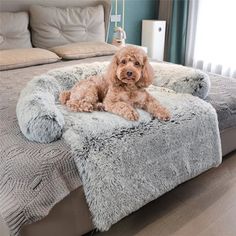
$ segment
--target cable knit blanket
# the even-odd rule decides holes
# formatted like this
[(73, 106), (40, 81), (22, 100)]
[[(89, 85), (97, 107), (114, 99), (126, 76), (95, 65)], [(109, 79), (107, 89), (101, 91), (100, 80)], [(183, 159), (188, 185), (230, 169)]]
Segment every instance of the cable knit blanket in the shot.
[[(185, 181), (194, 177), (210, 168), (218, 166), (221, 162), (221, 150), (217, 116), (213, 107), (199, 98), (190, 94), (205, 97), (209, 88), (209, 80), (203, 73), (181, 67), (174, 68), (170, 65), (164, 68), (158, 63), (153, 64), (155, 71), (159, 71), (161, 78), (156, 74), (155, 84), (167, 87), (170, 89), (150, 86), (149, 92), (171, 111), (172, 117), (170, 121), (164, 122), (154, 119), (145, 111), (139, 110), (140, 120), (136, 122), (128, 121), (116, 115), (104, 112), (82, 113), (75, 113), (68, 111), (65, 107), (58, 104), (58, 95), (60, 91), (72, 87), (75, 82), (88, 76), (104, 72), (108, 63), (94, 63), (81, 65), (63, 69), (51, 71), (32, 80), (22, 92), (17, 105), (17, 117), (22, 132), (28, 139), (40, 142), (50, 142), (62, 136), (71, 148), (75, 162), (82, 180), (87, 201), (96, 227), (100, 230), (108, 230), (110, 226), (134, 211)], [(172, 71), (171, 77), (164, 75), (168, 70)], [(178, 76), (173, 76), (175, 71)]]

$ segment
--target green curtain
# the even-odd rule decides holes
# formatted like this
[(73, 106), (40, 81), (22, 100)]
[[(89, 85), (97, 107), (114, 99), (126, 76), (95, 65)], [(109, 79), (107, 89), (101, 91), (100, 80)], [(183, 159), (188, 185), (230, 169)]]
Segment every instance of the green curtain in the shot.
[(169, 35), (168, 56), (167, 60), (173, 63), (180, 64), (185, 64), (186, 39), (187, 34), (188, 14), (189, 4), (189, 0), (173, 0), (172, 5), (172, 14), (170, 22)]

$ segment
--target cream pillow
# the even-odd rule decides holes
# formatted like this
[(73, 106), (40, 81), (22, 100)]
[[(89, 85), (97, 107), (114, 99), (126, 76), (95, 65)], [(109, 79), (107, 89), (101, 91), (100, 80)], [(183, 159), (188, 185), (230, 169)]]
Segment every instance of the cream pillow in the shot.
[(56, 53), (56, 54), (64, 59), (69, 59), (67, 60), (74, 59), (81, 59), (91, 57), (101, 56), (110, 55), (114, 54), (118, 49), (116, 46), (109, 44), (101, 42), (80, 42), (78, 43), (74, 43), (68, 44), (61, 46), (54, 47), (50, 49), (48, 50), (50, 50)]
[(41, 64), (56, 62), (57, 61), (61, 59), (55, 54), (54, 53), (44, 49), (36, 48), (29, 48), (27, 49), (18, 49), (4, 50), (0, 50), (0, 70), (4, 70), (13, 69), (24, 67)]

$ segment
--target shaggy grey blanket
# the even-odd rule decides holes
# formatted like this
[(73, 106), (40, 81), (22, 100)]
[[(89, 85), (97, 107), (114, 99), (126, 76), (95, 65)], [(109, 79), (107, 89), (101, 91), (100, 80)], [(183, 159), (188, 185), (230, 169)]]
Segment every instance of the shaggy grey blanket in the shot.
[[(213, 107), (199, 98), (188, 94), (177, 93), (169, 89), (152, 86), (147, 90), (172, 112), (172, 120), (165, 122), (154, 119), (145, 111), (139, 110), (140, 120), (136, 122), (131, 122), (113, 114), (104, 112), (82, 113), (73, 113), (57, 103), (59, 91), (72, 87), (75, 82), (90, 75), (104, 72), (107, 64), (94, 63), (49, 72), (32, 80), (21, 94), (17, 107), (17, 114), (20, 127), (25, 136), (31, 140), (42, 142), (50, 142), (62, 135), (65, 140), (70, 146), (82, 180), (86, 197), (93, 219), (94, 225), (100, 230), (106, 230), (117, 221), (185, 181), (194, 177), (212, 167), (218, 166), (221, 162), (221, 150), (217, 116)], [(196, 82), (197, 86), (186, 86), (190, 91), (200, 90), (208, 86), (207, 77), (191, 77), (184, 75), (184, 78), (174, 78), (175, 84), (168, 79), (165, 83), (170, 89), (180, 88), (177, 83), (182, 83), (184, 79), (189, 78)], [(158, 63), (154, 65), (154, 69), (158, 68)], [(155, 83), (159, 83), (157, 77)], [(198, 84), (203, 84), (202, 88)]]
[(168, 122), (161, 122), (157, 119), (153, 119), (144, 111), (139, 111), (141, 117), (139, 122), (129, 122), (115, 115), (96, 111), (92, 115), (79, 113), (75, 115), (61, 108), (66, 120), (64, 138), (71, 147), (82, 181), (87, 201), (93, 217), (94, 225), (100, 230), (108, 230), (110, 226), (154, 199), (169, 191), (181, 183), (196, 176), (212, 167), (218, 166), (221, 162), (221, 152), (217, 118), (215, 111), (210, 104), (190, 95), (177, 94), (169, 91), (160, 91), (153, 87), (148, 90), (165, 105), (172, 112), (172, 119)]

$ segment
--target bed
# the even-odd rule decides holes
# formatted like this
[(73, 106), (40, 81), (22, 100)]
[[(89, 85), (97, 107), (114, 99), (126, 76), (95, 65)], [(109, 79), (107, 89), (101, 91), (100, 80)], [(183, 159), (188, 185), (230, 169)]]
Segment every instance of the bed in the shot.
[[(61, 169), (65, 170), (69, 177), (70, 181), (62, 184), (66, 186), (68, 193), (62, 201), (58, 202), (55, 199), (55, 205), (48, 215), (42, 219), (35, 217), (32, 222), (37, 220), (37, 222), (24, 226), (21, 231), (21, 236), (54, 235), (82, 235), (88, 232), (94, 228), (89, 210), (84, 196), (82, 183), (78, 181), (79, 176), (72, 158), (68, 147), (63, 140), (59, 140), (50, 144), (41, 144), (29, 142), (21, 133), (17, 121), (15, 111), (18, 97), (21, 90), (32, 77), (46, 72), (52, 69), (76, 64), (100, 61), (110, 61), (111, 56), (106, 56), (79, 60), (61, 61), (55, 63), (28, 67), (19, 69), (3, 71), (0, 72), (0, 142), (1, 148), (0, 155), (0, 159), (7, 155), (11, 155), (28, 158), (36, 155), (41, 158), (46, 158), (54, 163), (53, 164), (57, 165), (56, 169), (59, 170), (56, 174), (62, 181), (66, 179), (62, 174)], [(221, 138), (223, 156), (224, 156), (236, 149), (236, 81), (232, 79), (210, 74), (211, 84), (211, 89), (206, 101), (210, 102), (217, 111)], [(86, 1), (76, 1), (72, 0), (65, 2), (56, 0), (45, 3), (43, 0), (38, 0), (33, 3), (62, 7), (67, 6), (83, 6), (92, 5), (100, 3), (103, 4), (105, 11), (105, 17), (106, 33), (109, 25), (110, 1), (98, 1), (94, 0)], [(17, 1), (10, 0), (1, 2), (1, 11), (12, 11), (27, 10), (32, 1), (27, 0)]]

